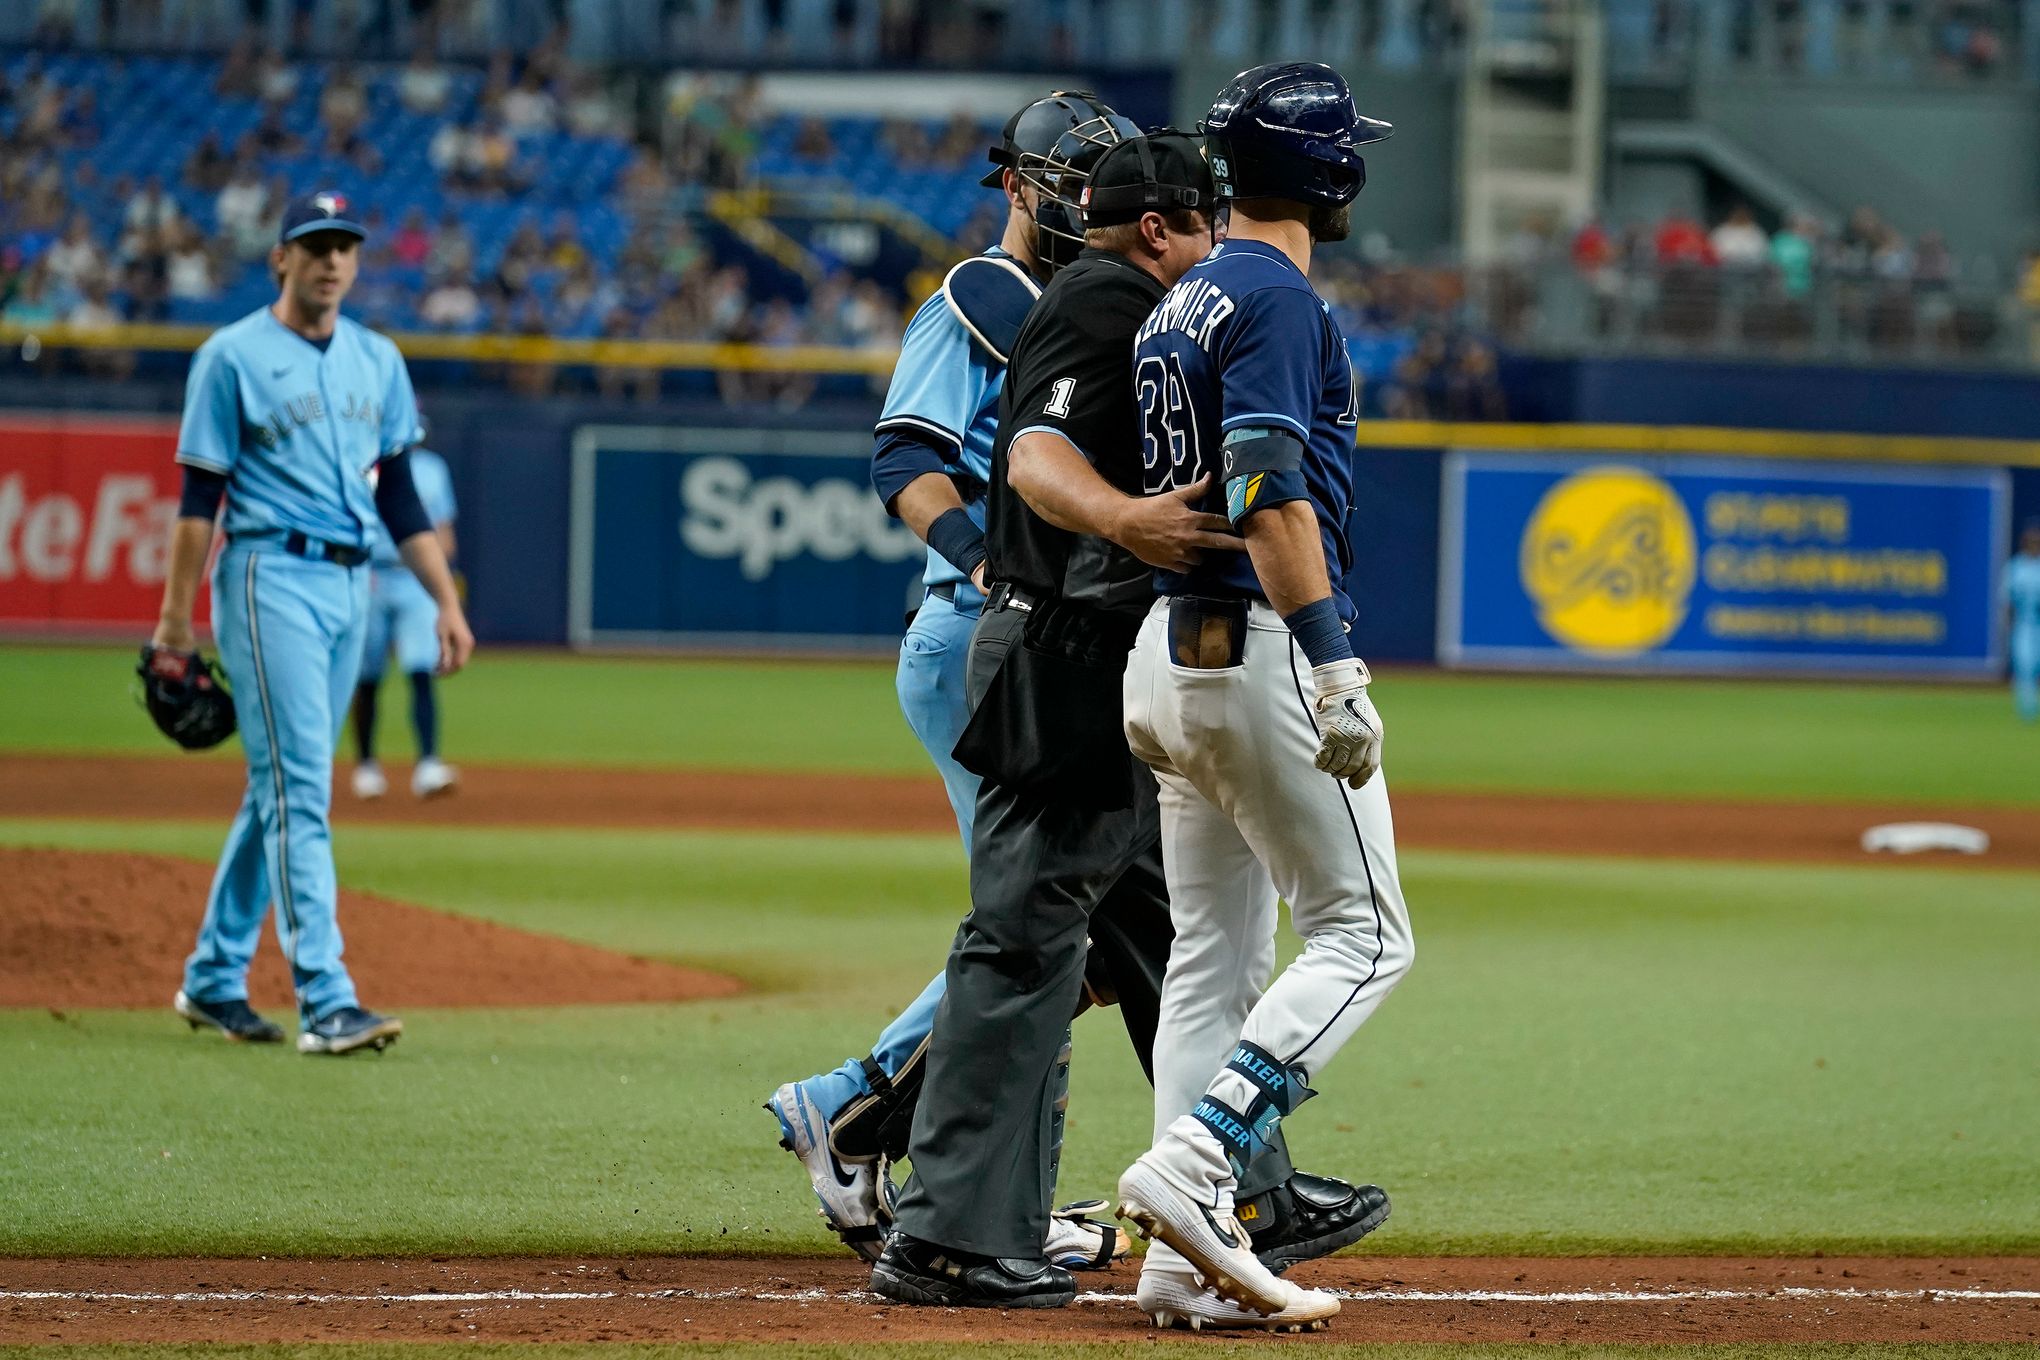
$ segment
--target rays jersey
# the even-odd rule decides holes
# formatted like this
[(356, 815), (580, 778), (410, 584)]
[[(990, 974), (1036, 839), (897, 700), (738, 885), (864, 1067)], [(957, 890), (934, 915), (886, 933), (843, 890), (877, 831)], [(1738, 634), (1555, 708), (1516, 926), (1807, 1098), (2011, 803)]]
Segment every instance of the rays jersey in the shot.
[[(1344, 528), (1353, 492), (1354, 429), (1358, 420), (1357, 396), (1344, 341), (1328, 309), (1293, 263), (1274, 246), (1252, 241), (1222, 242), (1166, 294), (1136, 336), (1133, 377), (1141, 418), (1145, 493), (1152, 495), (1193, 484), (1209, 473), (1214, 481), (1201, 510), (1229, 514), (1236, 526), (1254, 511), (1300, 498), (1311, 502), (1320, 523), (1333, 597), (1341, 617), (1350, 622), (1356, 611), (1341, 587), (1351, 556)], [(1230, 505), (1223, 445), (1229, 431), (1268, 427), (1292, 434), (1305, 445), (1301, 469), (1242, 477), (1233, 484)], [(1264, 596), (1247, 552), (1209, 552), (1188, 575), (1160, 569), (1155, 576), (1159, 593), (1236, 597)]]

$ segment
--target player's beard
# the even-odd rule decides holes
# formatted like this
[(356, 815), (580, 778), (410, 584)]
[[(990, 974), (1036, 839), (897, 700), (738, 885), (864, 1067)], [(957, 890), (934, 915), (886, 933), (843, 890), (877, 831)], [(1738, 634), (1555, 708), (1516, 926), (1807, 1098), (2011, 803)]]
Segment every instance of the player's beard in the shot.
[(1339, 242), (1348, 238), (1351, 226), (1351, 204), (1340, 205), (1316, 204), (1310, 208), (1307, 226), (1313, 242)]

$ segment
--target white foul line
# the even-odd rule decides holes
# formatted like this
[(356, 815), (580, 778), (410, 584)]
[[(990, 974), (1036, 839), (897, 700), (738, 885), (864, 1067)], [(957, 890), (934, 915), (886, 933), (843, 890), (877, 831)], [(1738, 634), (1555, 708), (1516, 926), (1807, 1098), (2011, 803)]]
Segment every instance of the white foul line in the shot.
[[(0, 1301), (28, 1301), (136, 1303), (209, 1303), (270, 1302), (282, 1304), (575, 1302), (580, 1301), (715, 1301), (887, 1303), (866, 1291), (833, 1292), (822, 1288), (785, 1292), (740, 1289), (698, 1290), (675, 1288), (639, 1291), (539, 1291), (516, 1289), (385, 1294), (226, 1291), (0, 1290)], [(1356, 1302), (1445, 1303), (1599, 1304), (1728, 1301), (1823, 1300), (1846, 1301), (2040, 1301), (2040, 1290), (1960, 1288), (1879, 1289), (1786, 1286), (1772, 1289), (1617, 1290), (1521, 1290), (1329, 1289), (1335, 1296)], [(1133, 1303), (1133, 1294), (1099, 1291), (1078, 1294), (1076, 1302), (1094, 1304)]]

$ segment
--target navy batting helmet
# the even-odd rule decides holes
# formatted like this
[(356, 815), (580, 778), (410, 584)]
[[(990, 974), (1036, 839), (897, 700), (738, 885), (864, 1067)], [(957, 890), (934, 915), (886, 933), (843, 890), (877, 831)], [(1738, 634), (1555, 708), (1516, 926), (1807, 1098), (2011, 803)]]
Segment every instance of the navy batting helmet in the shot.
[(1201, 128), (1211, 140), (1214, 173), (1223, 194), (1236, 199), (1277, 198), (1338, 207), (1351, 203), (1365, 184), (1365, 162), (1354, 148), (1392, 136), (1392, 125), (1357, 114), (1349, 84), (1333, 68), (1316, 62), (1267, 64), (1239, 73), (1217, 96)]
[(1057, 91), (1022, 108), (1006, 122), (1000, 144), (987, 153), (995, 168), (980, 181), (987, 187), (999, 186), (1004, 170), (1011, 169), (1038, 192), (1035, 221), (1039, 234), (1036, 247), (1043, 276), (1074, 259), (1083, 244), (1083, 229), (1077, 205), (1092, 166), (1109, 147), (1140, 134), (1137, 126), (1086, 91)]

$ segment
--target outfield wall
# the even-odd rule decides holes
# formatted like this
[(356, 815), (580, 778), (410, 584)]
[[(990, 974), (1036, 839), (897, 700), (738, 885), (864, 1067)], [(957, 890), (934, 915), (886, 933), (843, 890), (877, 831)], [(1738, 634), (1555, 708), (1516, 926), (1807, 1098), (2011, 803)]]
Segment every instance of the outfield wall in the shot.
[[(1936, 390), (1876, 405), (1872, 377), (1843, 371), (1834, 387), (1796, 370), (1657, 364), (1646, 383), (1660, 423), (1482, 426), (1365, 422), (1351, 532), (1363, 654), (1384, 660), (1667, 669), (1809, 668), (1949, 675), (1995, 674), (2002, 645), (1989, 595), (2010, 526), (2040, 512), (2040, 444), (1945, 437), (1920, 428), (1935, 409), (1946, 426), (2040, 435), (2036, 385), (2023, 378), (1946, 383), (1953, 375), (1885, 375), (1886, 383), (1938, 382)], [(890, 651), (915, 592), (916, 554), (903, 529), (879, 515), (863, 476), (870, 403), (860, 398), (770, 417), (703, 404), (629, 409), (593, 400), (540, 403), (431, 393), (432, 442), (453, 465), (472, 618), (485, 643)], [(14, 632), (138, 634), (152, 621), (163, 563), (151, 544), (175, 501), (172, 417), (73, 410), (0, 415), (0, 625)], [(1536, 369), (1553, 409), (1629, 410), (1647, 405), (1619, 382), (1619, 366), (1569, 364)], [(1767, 409), (1778, 428), (1746, 431), (1665, 422)], [(1875, 415), (1877, 434), (1805, 434), (1854, 413)], [(1536, 509), (1570, 479), (1610, 467), (1636, 476), (1575, 483), (1541, 519)], [(1527, 478), (1495, 503), (1465, 496), (1499, 487), (1512, 458)], [(1852, 408), (1827, 398), (1860, 388), (1866, 405)], [(1626, 600), (1639, 581), (1657, 609)], [(1530, 556), (1550, 569), (1526, 576)]]

